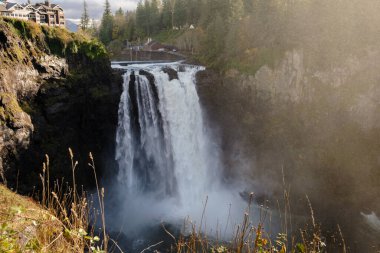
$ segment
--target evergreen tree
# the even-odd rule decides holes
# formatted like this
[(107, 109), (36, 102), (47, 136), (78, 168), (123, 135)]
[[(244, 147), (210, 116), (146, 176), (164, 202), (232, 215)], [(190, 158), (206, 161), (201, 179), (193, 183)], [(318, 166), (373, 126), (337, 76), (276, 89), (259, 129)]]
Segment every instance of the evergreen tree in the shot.
[(145, 35), (145, 21), (146, 23), (145, 16), (145, 9), (143, 3), (140, 1), (137, 6), (136, 13), (136, 22), (137, 32), (142, 35)]
[(163, 0), (162, 3), (161, 21), (161, 28), (167, 29), (172, 28), (172, 18), (170, 0)]
[(143, 24), (144, 30), (146, 35), (150, 36), (151, 32), (151, 9), (150, 2), (149, 0), (145, 0), (144, 3), (144, 20)]
[(174, 10), (174, 25), (178, 27), (184, 26), (186, 24), (187, 20), (187, 11), (186, 0), (177, 0), (175, 1)]
[(205, 41), (203, 43), (202, 53), (204, 56), (206, 61), (210, 64), (218, 64), (218, 60), (219, 61), (224, 49), (224, 36), (226, 31), (225, 28), (225, 23), (219, 13), (216, 13), (215, 17), (210, 23), (207, 27), (207, 33)]
[(136, 34), (136, 25), (135, 20), (136, 18), (135, 13), (131, 12), (133, 13), (128, 13), (126, 14), (127, 24), (126, 37), (128, 41), (133, 41), (137, 39)]
[(202, 0), (188, 0), (186, 8), (187, 10), (187, 23), (190, 25), (194, 25), (198, 24), (201, 13), (202, 4)]
[(115, 13), (114, 20), (113, 28), (112, 39), (124, 39), (126, 32), (126, 20), (124, 12), (120, 7)]
[(83, 12), (81, 17), (80, 26), (80, 27), (82, 31), (86, 31), (89, 27), (90, 20), (88, 12), (87, 4), (86, 0), (84, 0), (83, 3)]
[(99, 33), (99, 39), (106, 45), (108, 45), (112, 39), (113, 25), (113, 16), (112, 14), (110, 5), (108, 0), (106, 0), (105, 3), (105, 7), (101, 23)]
[(151, 34), (156, 34), (154, 33), (158, 32), (159, 26), (159, 10), (158, 1), (156, 0), (151, 0), (150, 9), (149, 8), (150, 24), (150, 30)]
[(200, 23), (203, 27), (207, 28), (208, 25), (215, 20), (217, 12), (221, 18), (225, 19), (229, 17), (230, 9), (230, 0), (204, 0), (204, 1), (201, 13)]

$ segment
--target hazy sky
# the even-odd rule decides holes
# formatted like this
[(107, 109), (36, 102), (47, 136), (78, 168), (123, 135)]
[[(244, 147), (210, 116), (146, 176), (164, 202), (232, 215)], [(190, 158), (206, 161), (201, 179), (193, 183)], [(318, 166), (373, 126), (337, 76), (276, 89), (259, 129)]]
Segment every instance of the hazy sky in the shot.
[[(51, 0), (51, 3), (55, 3), (59, 5), (64, 8), (66, 18), (73, 19), (79, 19), (83, 10), (83, 0)], [(97, 19), (101, 18), (102, 13), (104, 9), (105, 0), (85, 0), (87, 1), (89, 13), (91, 17)], [(130, 10), (135, 9), (139, 0), (109, 0), (113, 11), (114, 11), (120, 7), (125, 10)], [(9, 0), (9, 2), (26, 3), (28, 0)], [(32, 0), (32, 3), (44, 2), (44, 0)]]

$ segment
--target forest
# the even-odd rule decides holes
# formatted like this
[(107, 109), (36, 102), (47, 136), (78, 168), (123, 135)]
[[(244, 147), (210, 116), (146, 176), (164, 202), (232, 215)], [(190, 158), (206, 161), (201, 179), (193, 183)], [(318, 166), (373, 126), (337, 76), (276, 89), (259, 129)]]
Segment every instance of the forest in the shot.
[(348, 2), (344, 1), (310, 0), (306, 1), (296, 0), (202, 0), (145, 0), (139, 2), (136, 11), (125, 11), (121, 9), (112, 14), (110, 3), (106, 1), (103, 15), (99, 29), (95, 31), (95, 35), (116, 54), (124, 47), (126, 41), (139, 45), (145, 43), (148, 38), (175, 45), (205, 65), (214, 67), (222, 71), (233, 67), (245, 73), (254, 73), (265, 64), (272, 65), (281, 57), (286, 50), (303, 47), (308, 54), (309, 66), (321, 66), (327, 61), (337, 63), (341, 62), (348, 54), (353, 55), (361, 53), (360, 48), (377, 44), (380, 36), (378, 24), (379, 18), (377, 14), (380, 9), (380, 2), (373, 0), (360, 1), (356, 0)]

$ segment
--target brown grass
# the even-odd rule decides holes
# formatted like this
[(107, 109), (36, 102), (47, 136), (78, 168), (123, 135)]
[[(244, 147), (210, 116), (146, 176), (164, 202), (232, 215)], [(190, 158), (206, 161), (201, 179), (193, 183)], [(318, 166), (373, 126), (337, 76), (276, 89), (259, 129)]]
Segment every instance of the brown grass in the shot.
[[(75, 181), (75, 171), (78, 164), (71, 149), (69, 149), (72, 169), (73, 183), (71, 187), (58, 179), (51, 183), (49, 158), (47, 155), (40, 176), (42, 185), (41, 200), (39, 205), (30, 198), (22, 197), (0, 185), (0, 228), (0, 252), (91, 252), (95, 253), (108, 252), (108, 241), (112, 241), (115, 245), (122, 252), (115, 241), (108, 237), (106, 233), (104, 198), (104, 189), (99, 187), (94, 160), (92, 154), (89, 155), (90, 162), (89, 167), (93, 170), (97, 189), (103, 240), (94, 235), (94, 228), (90, 228), (90, 208), (85, 191), (79, 194)], [(183, 253), (273, 253), (322, 253), (327, 251), (326, 242), (322, 234), (321, 229), (315, 218), (311, 202), (306, 195), (310, 211), (310, 225), (293, 233), (291, 228), (292, 220), (290, 212), (289, 191), (286, 186), (284, 178), (284, 191), (283, 200), (278, 202), (279, 211), (282, 215), (281, 233), (275, 235), (268, 233), (265, 227), (265, 223), (270, 216), (267, 209), (262, 208), (259, 215), (260, 219), (258, 224), (254, 224), (251, 215), (253, 206), (254, 194), (249, 194), (248, 203), (243, 215), (241, 224), (235, 226), (234, 236), (228, 241), (223, 241), (217, 236), (213, 238), (203, 233), (202, 229), (207, 226), (203, 222), (208, 199), (205, 202), (199, 227), (188, 221), (184, 224), (185, 228), (190, 225), (191, 231), (188, 235), (181, 235), (177, 238), (164, 228), (166, 232), (174, 241), (170, 252)], [(347, 252), (343, 235), (338, 225), (338, 230), (341, 237), (340, 252)], [(147, 248), (143, 252), (151, 250), (163, 242), (160, 242)]]
[[(289, 195), (288, 190), (285, 190), (283, 204), (284, 209), (278, 210), (283, 213), (282, 219), (283, 221), (282, 233), (276, 235), (272, 235), (266, 231), (264, 224), (269, 215), (265, 209), (260, 215), (260, 220), (258, 224), (254, 224), (250, 215), (254, 196), (252, 192), (250, 195), (248, 205), (243, 216), (242, 223), (236, 226), (233, 238), (229, 241), (221, 241), (219, 238), (211, 239), (193, 224), (190, 224), (192, 229), (189, 235), (181, 235), (177, 238), (164, 228), (167, 233), (172, 237), (175, 242), (171, 252), (182, 253), (192, 253), (197, 252), (206, 253), (210, 252), (215, 253), (308, 253), (320, 253), (327, 252), (326, 242), (321, 232), (320, 227), (316, 221), (314, 216), (314, 212), (311, 204), (307, 197), (310, 210), (310, 220), (311, 226), (307, 226), (303, 229), (299, 229), (297, 233), (285, 233), (285, 231), (292, 231), (287, 228), (291, 223), (289, 200)], [(342, 233), (340, 232), (342, 243), (339, 252), (347, 252), (346, 247)]]
[[(94, 230), (89, 228), (90, 207), (85, 192), (79, 193), (75, 182), (75, 172), (78, 162), (74, 160), (74, 156), (70, 148), (69, 151), (70, 157), (72, 164), (73, 185), (70, 186), (59, 180), (51, 181), (50, 174), (50, 163), (48, 155), (46, 157), (40, 177), (42, 185), (41, 200), (40, 205), (30, 198), (23, 197), (12, 192), (5, 187), (0, 185), (0, 228), (0, 252), (89, 252), (98, 253), (107, 252), (108, 237), (105, 231), (104, 200), (104, 189), (98, 190), (100, 207), (101, 207), (100, 213), (103, 226), (103, 233), (104, 239), (101, 243), (99, 237), (94, 235)], [(93, 170), (97, 182), (94, 159), (90, 153), (90, 165)]]

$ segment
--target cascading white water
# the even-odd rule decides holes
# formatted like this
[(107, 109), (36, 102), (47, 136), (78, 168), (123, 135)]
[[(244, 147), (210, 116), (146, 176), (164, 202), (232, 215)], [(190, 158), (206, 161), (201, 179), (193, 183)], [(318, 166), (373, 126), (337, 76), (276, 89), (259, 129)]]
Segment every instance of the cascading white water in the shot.
[(121, 99), (119, 113), (119, 124), (117, 132), (117, 153), (116, 158), (119, 164), (119, 179), (128, 189), (136, 194), (153, 194), (162, 198), (174, 197), (182, 204), (186, 203), (191, 205), (204, 199), (207, 189), (213, 181), (218, 180), (215, 176), (215, 164), (216, 160), (209, 147), (210, 143), (203, 124), (202, 113), (195, 85), (195, 75), (202, 67), (186, 66), (173, 65), (171, 66), (178, 74), (178, 79), (169, 80), (169, 75), (164, 72), (162, 66), (148, 66), (149, 75), (145, 72), (141, 74), (138, 69), (130, 68), (124, 76), (124, 89)]
[[(116, 140), (116, 157), (119, 167), (119, 173), (118, 177), (119, 185), (117, 191), (123, 205), (120, 209), (122, 218), (127, 220), (125, 225), (129, 233), (142, 226), (164, 221), (171, 222), (181, 221), (188, 216), (199, 224), (207, 195), (208, 197), (207, 209), (205, 214), (209, 220), (210, 227), (215, 229), (234, 217), (240, 217), (246, 205), (240, 198), (238, 187), (231, 190), (221, 186), (221, 175), (222, 167), (220, 162), (218, 149), (205, 126), (196, 88), (195, 74), (203, 67), (175, 64), (165, 65), (137, 65), (125, 67), (124, 85), (119, 108), (119, 121)], [(231, 204), (233, 209), (228, 210)]]

